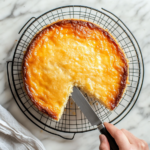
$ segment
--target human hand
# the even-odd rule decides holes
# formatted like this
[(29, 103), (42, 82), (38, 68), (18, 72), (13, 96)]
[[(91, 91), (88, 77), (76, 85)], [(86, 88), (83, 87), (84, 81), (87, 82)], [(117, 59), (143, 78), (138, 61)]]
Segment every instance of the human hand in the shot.
[[(118, 130), (120, 129), (118, 129), (113, 125), (108, 123), (104, 123), (105, 126), (107, 130), (115, 140), (119, 148), (119, 150), (149, 150), (148, 144), (143, 140), (139, 139), (132, 134), (128, 131), (124, 129)], [(109, 142), (108, 141), (106, 137), (104, 136), (106, 135), (101, 134), (100, 137), (100, 141), (101, 141), (100, 145), (99, 150), (110, 150)]]

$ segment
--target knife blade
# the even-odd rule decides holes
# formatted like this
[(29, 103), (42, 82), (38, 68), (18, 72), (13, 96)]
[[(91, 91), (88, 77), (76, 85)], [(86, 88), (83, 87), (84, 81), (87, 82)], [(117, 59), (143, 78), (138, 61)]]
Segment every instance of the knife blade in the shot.
[(73, 87), (73, 89), (72, 98), (75, 102), (80, 108), (81, 110), (92, 125), (96, 125), (98, 126), (102, 124), (102, 122), (99, 118), (95, 113), (94, 111), (86, 99), (77, 87)]
[(103, 122), (101, 120), (96, 114), (84, 96), (77, 87), (74, 86), (73, 89), (72, 98), (73, 100), (78, 106), (81, 110), (92, 125), (97, 125), (97, 127), (101, 133), (105, 135), (107, 138), (109, 142), (111, 150), (119, 150), (119, 149), (114, 139), (109, 133), (103, 124)]

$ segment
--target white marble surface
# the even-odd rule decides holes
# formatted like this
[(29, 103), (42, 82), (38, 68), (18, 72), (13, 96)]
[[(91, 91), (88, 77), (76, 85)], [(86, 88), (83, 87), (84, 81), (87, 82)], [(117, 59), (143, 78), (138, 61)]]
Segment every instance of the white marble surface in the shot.
[(47, 150), (52, 150), (67, 149), (71, 150), (76, 149), (81, 150), (97, 150), (99, 145), (99, 138), (98, 140), (99, 133), (98, 131), (94, 131), (86, 133), (76, 134), (75, 138), (71, 141), (65, 140), (61, 138), (47, 133), (42, 131), (26, 118), (22, 113), (16, 104), (13, 98), (8, 85), (6, 70), (6, 61), (12, 60), (12, 55), (14, 51), (14, 46), (17, 38), (17, 34), (19, 30), (30, 17), (34, 16), (36, 17), (45, 12), (51, 9), (59, 6), (66, 5), (77, 4), (90, 6), (99, 9), (104, 8), (112, 12), (122, 19), (125, 23), (131, 30), (137, 39), (142, 50), (143, 55), (144, 59), (145, 69), (145, 78), (142, 90), (138, 100), (135, 106), (126, 118), (116, 125), (119, 128), (124, 128), (128, 130), (132, 133), (139, 138), (143, 139), (150, 145), (150, 81), (150, 0), (128, 0), (124, 1), (116, 0), (53, 0), (41, 0), (43, 1), (35, 0), (0, 0), (0, 104), (10, 111), (14, 117), (28, 129), (37, 137), (41, 140)]

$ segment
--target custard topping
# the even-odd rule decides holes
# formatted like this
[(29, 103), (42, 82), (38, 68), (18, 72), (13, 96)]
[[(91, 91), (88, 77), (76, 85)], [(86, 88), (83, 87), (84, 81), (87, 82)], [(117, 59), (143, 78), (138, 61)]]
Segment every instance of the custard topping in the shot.
[(36, 36), (29, 46), (24, 58), (24, 63), (23, 67), (24, 71), (24, 81), (27, 92), (31, 98), (35, 105), (40, 106), (39, 109), (45, 110), (50, 116), (57, 120), (59, 119), (62, 112), (67, 102), (69, 96), (72, 91), (73, 86), (77, 86), (87, 93), (91, 96), (98, 100), (109, 109), (112, 110), (116, 107), (122, 95), (126, 85), (127, 80), (128, 68), (127, 61), (123, 52), (113, 37), (105, 30), (89, 22), (72, 20), (65, 20), (54, 23), (53, 25), (48, 26), (39, 33)]

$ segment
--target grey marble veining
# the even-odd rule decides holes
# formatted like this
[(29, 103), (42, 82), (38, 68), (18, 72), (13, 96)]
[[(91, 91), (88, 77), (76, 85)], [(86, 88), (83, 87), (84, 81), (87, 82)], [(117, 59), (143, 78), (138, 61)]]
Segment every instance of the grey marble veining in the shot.
[(124, 1), (116, 0), (67, 0), (41, 0), (43, 1), (35, 0), (30, 1), (24, 0), (1, 0), (0, 3), (0, 104), (10, 111), (15, 118), (27, 128), (37, 137), (41, 140), (47, 150), (57, 150), (62, 149), (77, 150), (97, 150), (99, 145), (99, 133), (97, 130), (85, 133), (76, 134), (74, 140), (68, 141), (40, 130), (38, 127), (37, 127), (24, 116), (16, 104), (13, 98), (8, 85), (6, 70), (6, 61), (11, 60), (14, 52), (14, 48), (16, 44), (18, 36), (17, 34), (21, 27), (25, 24), (27, 20), (33, 16), (37, 17), (41, 14), (53, 8), (58, 7), (64, 5), (70, 5), (74, 4), (79, 5), (85, 5), (93, 7), (99, 9), (104, 8), (111, 11), (119, 17), (129, 28), (133, 33), (138, 41), (141, 48), (144, 60), (145, 68), (145, 77), (143, 87), (140, 95), (138, 100), (136, 104), (130, 113), (121, 122), (116, 125), (119, 128), (124, 128), (128, 130), (138, 137), (143, 139), (150, 145), (150, 81), (150, 0), (128, 0)]

